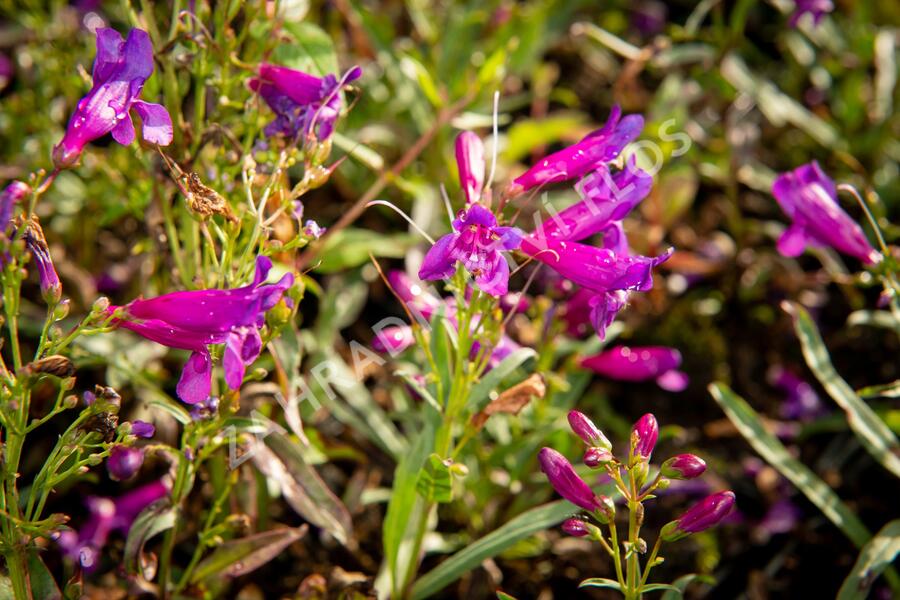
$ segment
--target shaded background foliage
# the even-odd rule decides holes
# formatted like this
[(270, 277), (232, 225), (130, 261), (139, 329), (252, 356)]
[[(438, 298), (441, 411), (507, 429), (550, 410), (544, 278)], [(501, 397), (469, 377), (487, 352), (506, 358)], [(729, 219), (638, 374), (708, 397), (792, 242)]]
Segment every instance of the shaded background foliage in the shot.
[[(644, 254), (677, 247), (649, 294), (635, 300), (621, 318), (623, 343), (670, 345), (681, 349), (692, 384), (678, 395), (651, 385), (602, 381), (570, 369), (571, 401), (621, 441), (635, 417), (652, 410), (664, 425), (665, 450), (696, 450), (737, 494), (740, 516), (720, 531), (702, 534), (668, 552), (663, 578), (690, 571), (715, 574), (717, 585), (696, 591), (711, 597), (826, 597), (839, 587), (856, 556), (840, 533), (800, 496), (795, 497), (802, 516), (788, 532), (771, 534), (758, 525), (781, 493), (775, 472), (767, 466), (748, 476), (750, 450), (705, 391), (710, 380), (726, 380), (768, 418), (778, 421), (783, 396), (766, 381), (769, 368), (779, 364), (810, 380), (788, 317), (779, 308), (780, 299), (798, 300), (813, 310), (837, 366), (853, 388), (899, 378), (897, 336), (889, 330), (846, 324), (847, 314), (874, 304), (879, 289), (854, 287), (842, 258), (827, 250), (787, 260), (773, 250), (784, 218), (768, 191), (774, 174), (816, 158), (837, 179), (875, 193), (889, 243), (895, 242), (900, 189), (896, 184), (900, 156), (896, 51), (900, 10), (895, 3), (837, 2), (837, 11), (817, 29), (786, 27), (787, 2), (465, 2), (285, 2), (286, 28), (297, 43), (271, 46), (272, 27), (262, 2), (248, 2), (231, 25), (237, 41), (211, 23), (207, 27), (244, 62), (300, 60), (330, 72), (361, 63), (360, 94), (335, 139), (336, 155), (349, 154), (328, 185), (306, 196), (306, 213), (328, 228), (341, 220), (378, 177), (424, 139), (420, 152), (390, 177), (377, 197), (392, 200), (432, 234), (446, 231), (440, 183), (457, 199), (452, 140), (460, 128), (490, 131), (493, 91), (500, 90), (499, 182), (548, 150), (573, 141), (603, 121), (613, 102), (648, 117), (644, 135), (665, 152), (653, 192), (627, 226), (633, 247)], [(44, 227), (74, 312), (84, 313), (99, 293), (117, 302), (172, 289), (173, 279), (154, 182), (160, 171), (155, 157), (100, 140), (79, 169), (62, 174), (40, 207)], [(86, 88), (86, 69), (93, 57), (92, 19), (125, 30), (131, 9), (127, 3), (3, 3), (0, 54), (11, 65), (0, 90), (1, 180), (19, 178), (48, 165), (51, 147), (61, 138), (71, 108)], [(309, 536), (235, 585), (268, 597), (291, 593), (309, 576), (319, 573), (335, 588), (375, 577), (381, 559), (382, 494), (393, 476), (394, 461), (367, 437), (320, 409), (306, 419), (324, 478), (351, 509), (360, 545), (352, 552), (324, 536)], [(389, 314), (403, 316), (369, 261), (370, 251), (393, 268), (415, 263), (424, 247), (393, 212), (375, 206), (308, 256), (313, 283), (325, 291), (301, 305), (302, 321), (315, 325), (307, 347), (346, 349), (346, 340), (370, 341), (372, 324)], [(445, 552), (463, 546), (553, 496), (538, 472), (532, 451), (546, 443), (572, 455), (578, 448), (571, 436), (548, 425), (502, 447), (479, 447), (487, 471), (470, 473), (479, 483), (458, 502), (441, 508), (442, 537), (432, 541)], [(519, 597), (571, 597), (582, 577), (611, 575), (611, 564), (589, 546), (550, 529), (522, 541), (441, 592), (442, 597), (485, 597), (498, 586)], [(186, 150), (216, 154), (223, 171), (203, 174), (227, 195), (240, 160), (214, 130), (220, 122), (239, 140), (266, 117), (245, 111), (249, 90), (234, 72), (195, 62), (193, 47), (181, 43), (156, 53), (193, 92), (184, 105)], [(802, 427), (794, 445), (799, 457), (821, 475), (873, 528), (896, 514), (897, 482), (872, 462), (835, 411)], [(175, 364), (151, 347), (126, 348), (111, 342), (105, 352), (131, 354), (128, 361), (160, 385), (169, 385)], [(80, 377), (109, 381), (138, 407), (140, 394), (128, 394), (132, 376), (111, 364), (81, 363)], [(301, 524), (280, 499), (266, 498), (264, 480), (257, 477), (258, 520)], [(396, 383), (385, 369), (366, 380), (374, 401), (395, 418)], [(650, 526), (661, 526), (686, 503), (683, 496), (672, 494), (647, 516)], [(900, 428), (897, 402), (873, 403), (895, 431)], [(540, 336), (526, 320), (515, 320), (512, 331), (523, 341)], [(55, 505), (72, 507), (85, 489), (58, 493)], [(160, 69), (145, 86), (147, 98), (164, 93)], [(200, 514), (208, 499), (203, 488), (190, 499), (189, 514)], [(25, 471), (37, 468), (43, 444), (29, 447)], [(686, 133), (692, 141), (684, 154), (671, 133)], [(39, 325), (42, 314), (35, 304), (22, 307)], [(164, 24), (170, 8), (161, 3), (152, 9)], [(442, 561), (432, 554), (421, 572)], [(53, 571), (63, 572), (58, 560), (46, 559)], [(111, 570), (96, 583), (111, 586)], [(115, 488), (98, 477), (96, 489)]]

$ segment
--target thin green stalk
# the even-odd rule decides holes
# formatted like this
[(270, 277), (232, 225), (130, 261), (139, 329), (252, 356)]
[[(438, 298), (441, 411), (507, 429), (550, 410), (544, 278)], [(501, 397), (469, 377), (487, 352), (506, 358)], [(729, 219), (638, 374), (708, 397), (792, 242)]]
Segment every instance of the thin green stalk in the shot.
[(609, 525), (615, 570), (620, 587), (624, 590), (626, 585), (626, 581), (622, 569), (620, 548), (615, 521), (613, 517), (610, 521)]
[(645, 570), (640, 583), (640, 590), (644, 587), (647, 582), (649, 574), (653, 567), (662, 543), (662, 537), (658, 536), (647, 562), (645, 564)]

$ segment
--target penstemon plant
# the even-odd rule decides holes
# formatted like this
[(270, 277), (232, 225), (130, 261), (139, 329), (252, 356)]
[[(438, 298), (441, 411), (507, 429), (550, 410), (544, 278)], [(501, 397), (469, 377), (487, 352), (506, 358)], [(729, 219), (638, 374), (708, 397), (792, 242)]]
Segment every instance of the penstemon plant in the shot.
[[(552, 448), (543, 448), (538, 455), (541, 468), (552, 486), (562, 497), (585, 511), (586, 518), (575, 517), (565, 521), (561, 528), (569, 535), (588, 538), (599, 543), (612, 559), (617, 579), (593, 578), (584, 580), (580, 586), (616, 589), (628, 600), (639, 600), (647, 592), (671, 589), (680, 594), (680, 589), (670, 584), (649, 583), (651, 570), (663, 562), (662, 545), (708, 529), (720, 523), (734, 509), (735, 495), (730, 491), (722, 491), (708, 496), (690, 508), (680, 517), (661, 528), (645, 562), (641, 565), (641, 557), (647, 553), (648, 545), (641, 535), (645, 512), (645, 503), (655, 498), (654, 491), (666, 489), (672, 480), (696, 479), (706, 471), (706, 463), (694, 454), (681, 454), (664, 460), (652, 478), (650, 460), (659, 435), (657, 419), (649, 413), (640, 418), (632, 428), (627, 454), (618, 459), (612, 452), (612, 444), (599, 428), (583, 413), (573, 410), (567, 415), (571, 429), (587, 446), (582, 461), (590, 469), (605, 473), (614, 482), (616, 497), (595, 494), (590, 485), (581, 478), (567, 459)], [(627, 510), (627, 532), (618, 533), (616, 503), (623, 504)]]

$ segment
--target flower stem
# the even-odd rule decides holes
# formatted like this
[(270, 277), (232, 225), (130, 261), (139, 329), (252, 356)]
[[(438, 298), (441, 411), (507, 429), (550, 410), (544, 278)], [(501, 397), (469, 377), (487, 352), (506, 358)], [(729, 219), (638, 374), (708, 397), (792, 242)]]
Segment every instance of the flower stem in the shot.
[(640, 583), (641, 590), (647, 582), (649, 574), (654, 565), (658, 553), (662, 542), (662, 538), (660, 535), (656, 541), (646, 564), (644, 573)]

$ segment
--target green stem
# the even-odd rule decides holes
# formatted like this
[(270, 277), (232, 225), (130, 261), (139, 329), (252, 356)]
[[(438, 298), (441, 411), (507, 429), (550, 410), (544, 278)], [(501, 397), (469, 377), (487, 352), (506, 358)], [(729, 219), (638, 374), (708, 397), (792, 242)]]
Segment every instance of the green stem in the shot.
[(620, 549), (618, 538), (617, 530), (614, 519), (611, 519), (609, 525), (615, 570), (620, 587), (624, 590), (626, 585), (626, 581), (622, 569)]
[(653, 567), (662, 543), (662, 538), (660, 535), (656, 541), (650, 555), (648, 560), (645, 565), (645, 569), (642, 579), (641, 577), (640, 587), (642, 590), (647, 582), (649, 574)]

